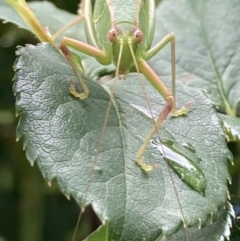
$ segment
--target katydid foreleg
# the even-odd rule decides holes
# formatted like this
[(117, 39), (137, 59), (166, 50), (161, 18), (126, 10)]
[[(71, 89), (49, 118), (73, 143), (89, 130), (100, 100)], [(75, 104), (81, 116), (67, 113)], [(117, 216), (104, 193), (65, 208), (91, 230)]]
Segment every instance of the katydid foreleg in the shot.
[(77, 92), (75, 88), (74, 83), (70, 80), (69, 79), (70, 85), (70, 93), (76, 97), (82, 99), (84, 99), (88, 97), (89, 92), (88, 88), (83, 80), (80, 75), (78, 71), (78, 69), (74, 61), (71, 53), (68, 48), (64, 45), (61, 45), (61, 50), (64, 55), (69, 62), (72, 67), (74, 72), (78, 79), (83, 91), (82, 93)]

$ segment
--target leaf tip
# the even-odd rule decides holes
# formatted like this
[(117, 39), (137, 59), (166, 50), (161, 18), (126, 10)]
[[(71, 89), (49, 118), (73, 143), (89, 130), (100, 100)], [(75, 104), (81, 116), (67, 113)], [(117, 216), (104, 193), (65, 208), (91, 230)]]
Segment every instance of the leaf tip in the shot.
[(228, 182), (231, 186), (232, 183), (232, 180), (230, 176), (228, 177), (227, 178)]
[(104, 225), (106, 225), (106, 220), (103, 220), (102, 223)]
[(234, 165), (233, 154), (230, 152), (229, 151), (228, 158), (228, 159), (232, 165), (233, 167)]
[(227, 193), (228, 200), (231, 200), (230, 194), (228, 190)]
[(68, 194), (64, 194), (66, 198), (70, 201), (70, 195)]

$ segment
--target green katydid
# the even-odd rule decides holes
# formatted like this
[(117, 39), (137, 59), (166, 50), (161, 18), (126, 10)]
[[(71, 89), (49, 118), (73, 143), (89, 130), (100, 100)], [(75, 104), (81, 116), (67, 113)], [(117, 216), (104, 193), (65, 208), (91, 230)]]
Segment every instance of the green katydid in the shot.
[[(145, 150), (156, 131), (161, 124), (166, 118), (170, 112), (175, 116), (187, 114), (188, 110), (185, 106), (181, 110), (176, 110), (175, 103), (175, 37), (173, 33), (170, 33), (155, 46), (150, 49), (151, 44), (154, 32), (155, 17), (155, 7), (154, 0), (138, 1), (128, 1), (98, 0), (95, 5), (93, 15), (92, 10), (91, 1), (84, 1), (83, 8), (85, 20), (84, 19), (87, 37), (89, 44), (84, 43), (76, 40), (64, 37), (62, 40), (62, 51), (69, 60), (77, 75), (77, 72), (70, 54), (65, 45), (73, 48), (96, 58), (101, 64), (106, 65), (114, 63), (116, 67), (116, 76), (125, 75), (133, 71), (144, 74), (149, 81), (158, 91), (164, 98), (168, 102), (160, 114), (153, 128), (150, 132), (144, 143), (136, 155), (136, 162), (146, 171), (152, 170), (153, 166), (144, 163), (142, 157)], [(173, 92), (171, 93), (160, 79), (146, 62), (148, 60), (159, 52), (167, 43), (171, 43), (172, 69), (172, 80)], [(72, 84), (70, 92), (81, 99), (88, 97), (88, 89), (78, 74), (83, 93), (77, 93)]]

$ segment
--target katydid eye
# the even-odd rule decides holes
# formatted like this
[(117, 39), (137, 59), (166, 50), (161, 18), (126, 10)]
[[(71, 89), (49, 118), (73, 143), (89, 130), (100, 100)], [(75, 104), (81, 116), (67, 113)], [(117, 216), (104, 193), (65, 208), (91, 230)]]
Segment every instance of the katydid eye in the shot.
[(135, 30), (133, 34), (135, 38), (137, 44), (141, 43), (143, 39), (143, 33), (138, 29), (136, 30)]
[(113, 29), (109, 30), (108, 34), (108, 38), (110, 42), (114, 43), (116, 40), (118, 33), (118, 32), (115, 28), (111, 28)]

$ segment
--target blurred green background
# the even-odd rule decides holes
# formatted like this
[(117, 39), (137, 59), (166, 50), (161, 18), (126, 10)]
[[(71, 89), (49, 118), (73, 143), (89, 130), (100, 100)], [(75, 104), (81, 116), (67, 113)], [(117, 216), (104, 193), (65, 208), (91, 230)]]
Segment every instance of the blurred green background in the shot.
[[(22, 141), (16, 142), (16, 133), (17, 118), (15, 118), (15, 99), (12, 89), (14, 72), (12, 67), (15, 59), (15, 51), (17, 46), (23, 46), (27, 43), (36, 44), (37, 40), (32, 35), (25, 31), (18, 28), (11, 24), (4, 24), (0, 21), (0, 125), (0, 241), (48, 241), (53, 240), (64, 241), (71, 240), (77, 221), (80, 209), (74, 200), (69, 200), (59, 192), (56, 182), (52, 184), (51, 188), (45, 183), (37, 166), (31, 167), (25, 156), (23, 149)], [(239, 186), (240, 180), (240, 148), (239, 143), (232, 143), (228, 145), (234, 155), (235, 166), (229, 167), (234, 183), (230, 186), (230, 193), (235, 196), (240, 194)], [(99, 226), (100, 222), (90, 208), (85, 212), (78, 230), (78, 236), (76, 240), (81, 240)], [(54, 2), (58, 7), (76, 14), (76, 12), (79, 0), (55, 0)]]

